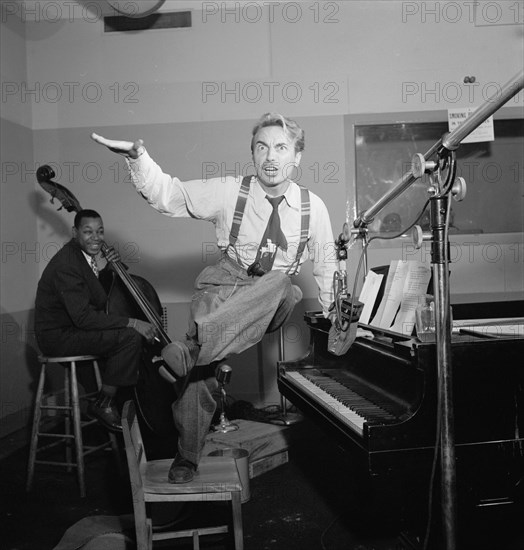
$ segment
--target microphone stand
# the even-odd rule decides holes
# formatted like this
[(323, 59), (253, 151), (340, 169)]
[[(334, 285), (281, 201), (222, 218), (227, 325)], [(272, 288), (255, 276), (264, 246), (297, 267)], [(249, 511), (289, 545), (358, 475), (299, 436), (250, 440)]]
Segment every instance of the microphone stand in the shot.
[[(465, 195), (465, 181), (461, 178), (455, 179), (456, 169), (454, 152), (465, 138), (489, 117), (524, 88), (524, 70), (505, 84), (497, 97), (493, 96), (482, 105), (460, 126), (437, 141), (424, 155), (420, 154), (414, 156), (411, 169), (400, 178), (393, 188), (379, 199), (367, 210), (359, 215), (352, 225), (358, 230), (357, 235), (362, 234), (367, 226), (383, 208), (401, 194), (425, 173), (430, 174), (431, 187), (427, 190), (430, 194), (431, 250), (434, 298), (435, 303), (436, 345), (438, 384), (438, 401), (437, 420), (440, 432), (441, 507), (443, 518), (444, 541), (446, 550), (457, 550), (456, 523), (456, 474), (454, 436), (454, 418), (452, 388), (451, 349), (451, 325), (448, 256), (448, 249), (447, 216), (449, 212), (449, 195), (452, 194), (456, 200), (462, 200)], [(429, 160), (436, 155), (436, 160)]]
[(221, 365), (217, 370), (216, 378), (219, 384), (220, 392), (221, 411), (218, 423), (212, 427), (212, 430), (216, 432), (227, 433), (238, 430), (240, 425), (231, 422), (226, 415), (226, 394), (225, 387), (230, 381), (232, 373), (232, 368), (227, 365)]

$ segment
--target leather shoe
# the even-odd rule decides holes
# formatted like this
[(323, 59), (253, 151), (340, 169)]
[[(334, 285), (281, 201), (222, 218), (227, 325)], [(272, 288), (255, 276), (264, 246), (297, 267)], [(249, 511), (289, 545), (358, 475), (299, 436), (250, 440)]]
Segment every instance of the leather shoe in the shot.
[(163, 378), (172, 383), (176, 383), (178, 379), (186, 376), (194, 366), (198, 357), (200, 346), (193, 340), (189, 339), (184, 342), (176, 341), (169, 344), (162, 349), (161, 353), (164, 363), (159, 369), (159, 373)]
[(190, 461), (177, 454), (170, 468), (168, 475), (168, 479), (169, 483), (176, 484), (188, 483), (193, 480), (195, 472), (196, 472), (197, 466)]
[(107, 429), (114, 432), (122, 432), (122, 427), (121, 418), (111, 396), (100, 393), (95, 401), (89, 403), (87, 410), (87, 414), (90, 418), (95, 419), (101, 423)]

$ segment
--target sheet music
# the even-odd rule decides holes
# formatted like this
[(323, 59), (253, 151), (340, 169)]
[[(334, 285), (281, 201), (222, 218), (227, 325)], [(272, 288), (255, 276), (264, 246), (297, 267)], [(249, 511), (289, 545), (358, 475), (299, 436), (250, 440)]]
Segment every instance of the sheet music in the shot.
[(364, 304), (359, 321), (364, 324), (369, 324), (369, 320), (378, 294), (383, 277), (383, 274), (378, 274), (370, 270), (366, 276), (362, 290), (358, 300)]
[(408, 335), (412, 333), (415, 322), (415, 311), (419, 304), (420, 297), (425, 296), (431, 275), (430, 267), (425, 262), (410, 260), (395, 260), (391, 262), (386, 283), (383, 297), (376, 314), (369, 324), (373, 326)]
[(397, 266), (399, 262), (396, 260), (391, 261), (386, 282), (383, 296), (380, 304), (375, 315), (370, 323), (371, 325), (383, 328), (389, 328), (382, 326), (382, 320), (386, 307), (387, 300), (390, 293), (394, 277), (396, 272)]
[(408, 335), (412, 334), (415, 321), (415, 311), (420, 302), (419, 297), (425, 296), (431, 275), (430, 267), (423, 262), (418, 261), (409, 263), (402, 293), (400, 310), (392, 327), (393, 331)]
[(386, 290), (381, 305), (384, 304), (382, 314), (378, 323), (373, 320), (373, 325), (380, 328), (389, 329), (394, 320), (402, 300), (404, 286), (408, 275), (410, 263), (409, 261), (395, 261), (391, 264), (388, 276), (391, 274), (391, 282), (389, 292)]

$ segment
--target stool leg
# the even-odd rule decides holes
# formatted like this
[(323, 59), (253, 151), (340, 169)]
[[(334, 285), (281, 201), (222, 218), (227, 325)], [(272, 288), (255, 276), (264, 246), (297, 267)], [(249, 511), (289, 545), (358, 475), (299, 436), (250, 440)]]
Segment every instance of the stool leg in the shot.
[(243, 529), (242, 522), (241, 499), (241, 492), (239, 491), (231, 492), (232, 500), (233, 531), (234, 533), (234, 546), (235, 550), (243, 550)]
[(120, 454), (118, 442), (116, 434), (109, 432), (109, 439), (111, 443), (111, 446), (115, 460), (117, 469), (119, 475), (123, 475), (124, 471)]
[(26, 491), (30, 491), (31, 490), (34, 473), (34, 469), (37, 451), (39, 426), (41, 417), (41, 403), (44, 387), (46, 363), (42, 363), (35, 401), (35, 405), (30, 446)]
[[(65, 434), (69, 436), (71, 433), (71, 423), (72, 411), (71, 406), (70, 375), (69, 366), (64, 363), (64, 405), (69, 408), (66, 410), (65, 421)], [(70, 464), (72, 463), (72, 455), (71, 442), (70, 438), (66, 438), (65, 444), (66, 454), (66, 462)], [(73, 466), (68, 466), (66, 471), (71, 472)]]
[(200, 550), (199, 537), (198, 529), (193, 532), (193, 550)]
[[(109, 440), (111, 443), (112, 450), (115, 458), (117, 469), (121, 476), (124, 472), (120, 455), (117, 437), (114, 433), (108, 432), (109, 436)], [(93, 366), (97, 385), (97, 389), (100, 390), (102, 386), (102, 380), (98, 363), (96, 360), (93, 360)]]
[(102, 381), (100, 371), (97, 360), (93, 360), (93, 366), (95, 374), (95, 378), (97, 386), (99, 392), (102, 386)]
[(84, 466), (84, 453), (82, 433), (80, 413), (79, 399), (75, 361), (71, 361), (71, 393), (72, 401), (73, 423), (75, 442), (78, 477), (81, 497), (85, 497), (86, 493), (85, 489)]

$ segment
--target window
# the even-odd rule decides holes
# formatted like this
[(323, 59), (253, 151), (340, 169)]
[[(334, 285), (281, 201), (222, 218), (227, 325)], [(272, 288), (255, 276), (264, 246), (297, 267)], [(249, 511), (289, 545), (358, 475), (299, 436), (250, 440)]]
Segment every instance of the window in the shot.
[[(495, 141), (476, 143), (462, 143), (457, 150), (457, 174), (465, 179), (468, 193), (462, 202), (451, 201), (450, 233), (465, 234), (522, 232), (524, 228), (524, 127), (522, 110), (517, 108), (502, 108), (494, 116)], [(414, 153), (425, 154), (448, 130), (446, 111), (429, 112), (348, 116), (346, 122), (346, 139), (353, 151), (353, 166), (349, 166), (348, 174), (354, 173), (354, 195), (350, 190), (349, 203), (355, 218), (397, 185), (402, 175), (409, 171)], [(424, 176), (413, 184), (378, 213), (368, 227), (371, 233), (396, 232), (410, 226), (419, 215), (424, 204), (428, 198), (429, 176)], [(425, 229), (429, 227), (429, 210), (418, 223)]]

